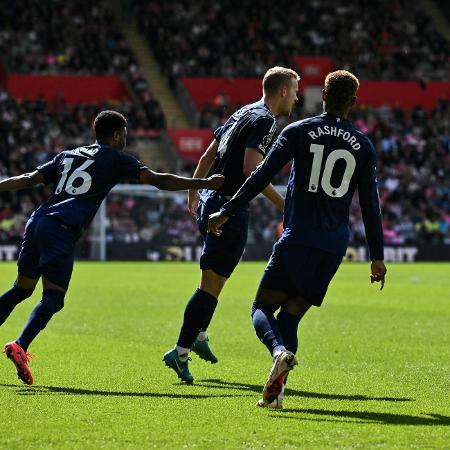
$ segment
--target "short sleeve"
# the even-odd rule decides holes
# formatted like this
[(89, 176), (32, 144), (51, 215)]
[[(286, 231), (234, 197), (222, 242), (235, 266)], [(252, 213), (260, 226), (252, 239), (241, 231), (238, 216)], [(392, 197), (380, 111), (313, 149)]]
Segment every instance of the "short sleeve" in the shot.
[(268, 147), (272, 144), (274, 138), (276, 127), (274, 118), (265, 117), (257, 120), (253, 125), (248, 136), (246, 144), (246, 148), (253, 148), (260, 152), (264, 156)]
[(133, 156), (127, 153), (123, 152), (118, 152), (116, 164), (117, 171), (119, 179), (125, 178), (130, 179), (139, 179), (141, 171), (147, 169), (147, 168), (143, 163)]
[(219, 126), (214, 132), (214, 138), (219, 142), (220, 142), (223, 132), (223, 126)]
[(37, 167), (36, 170), (40, 172), (44, 179), (44, 184), (49, 185), (54, 183), (57, 181), (59, 174), (59, 168), (61, 160), (63, 156), (63, 153), (60, 153), (51, 160)]

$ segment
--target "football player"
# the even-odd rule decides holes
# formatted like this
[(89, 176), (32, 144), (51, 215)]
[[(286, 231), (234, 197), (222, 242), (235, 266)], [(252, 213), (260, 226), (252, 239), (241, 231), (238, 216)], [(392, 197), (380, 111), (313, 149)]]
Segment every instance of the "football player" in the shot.
[[(283, 232), (273, 251), (260, 283), (252, 309), (252, 318), (256, 334), (273, 356), (273, 365), (263, 391), (263, 396), (257, 405), (262, 406), (282, 407), (284, 383), (287, 374), (297, 363), (296, 355), (298, 344), (297, 331), (299, 322), (312, 305), (317, 306), (321, 305), (330, 282), (337, 270), (346, 251), (349, 238), (349, 211), (354, 191), (358, 189), (360, 203), (371, 259), (371, 282), (380, 282), (383, 290), (386, 270), (383, 260), (383, 235), (376, 177), (376, 153), (372, 142), (352, 125), (347, 117), (356, 100), (359, 81), (351, 72), (340, 70), (327, 75), (323, 92), (324, 111), (321, 115), (293, 123), (285, 128), (263, 162), (230, 201), (224, 204), (221, 209), (210, 217), (207, 230), (219, 238), (229, 220), (268, 184), (274, 175), (293, 158), (293, 162), (285, 202)], [(276, 319), (273, 313), (280, 309)]]
[(152, 172), (134, 157), (124, 152), (127, 133), (127, 123), (124, 116), (114, 111), (102, 111), (95, 119), (93, 126), (96, 142), (93, 144), (61, 152), (51, 161), (40, 166), (33, 172), (0, 181), (0, 192), (31, 188), (39, 184), (53, 185), (53, 193), (47, 201), (34, 211), (27, 223), (18, 261), (18, 276), (11, 289), (0, 296), (0, 324), (1, 326), (19, 303), (31, 296), (40, 278), (43, 286), (42, 300), (34, 308), (24, 329), (16, 340), (4, 345), (6, 356), (15, 364), (19, 378), (26, 384), (32, 385), (33, 378), (28, 365), (29, 361), (28, 347), (40, 331), (44, 329), (52, 316), (63, 308), (64, 300), (72, 274), (75, 244), (96, 213), (103, 200), (116, 183), (124, 178), (137, 180), (164, 190), (179, 190), (205, 188), (213, 190), (222, 187), (224, 175), (213, 175), (208, 178), (185, 178), (170, 174)]
[[(222, 233), (219, 237), (207, 232), (207, 223), (209, 215), (220, 210), (224, 203), (233, 196), (246, 179), (263, 159), (267, 149), (273, 141), (276, 128), (275, 115), (289, 115), (297, 99), (299, 75), (291, 69), (280, 67), (273, 67), (266, 72), (262, 81), (263, 97), (260, 101), (245, 106), (234, 113), (225, 123), (214, 132), (214, 139), (201, 158), (193, 176), (206, 176), (206, 174), (225, 174), (225, 183), (219, 191), (205, 190), (199, 194), (197, 190), (189, 190), (188, 205), (193, 216), (197, 218), (198, 228), (204, 239), (203, 251), (200, 260), (201, 277), (200, 284), (186, 305), (183, 322), (176, 345), (164, 355), (163, 360), (168, 367), (174, 370), (179, 378), (188, 383), (193, 383), (193, 377), (188, 368), (188, 356), (191, 349), (201, 358), (214, 364), (218, 360), (209, 347), (206, 332), (218, 303), (218, 298), (225, 284), (241, 258), (246, 244), (248, 227), (248, 203), (242, 203), (222, 229)], [(284, 210), (284, 199), (269, 182), (261, 192), (280, 210)]]

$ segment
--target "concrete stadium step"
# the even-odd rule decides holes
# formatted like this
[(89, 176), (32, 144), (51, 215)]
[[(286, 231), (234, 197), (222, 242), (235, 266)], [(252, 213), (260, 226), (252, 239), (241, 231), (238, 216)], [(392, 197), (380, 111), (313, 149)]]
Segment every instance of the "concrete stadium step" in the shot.
[(166, 119), (168, 128), (189, 128), (189, 123), (169, 87), (165, 76), (161, 71), (144, 37), (139, 32), (136, 24), (133, 23), (127, 26), (124, 26), (123, 31), (127, 38), (129, 45), (133, 50), (139, 63), (143, 75), (146, 79), (149, 85), (151, 91), (160, 104)]

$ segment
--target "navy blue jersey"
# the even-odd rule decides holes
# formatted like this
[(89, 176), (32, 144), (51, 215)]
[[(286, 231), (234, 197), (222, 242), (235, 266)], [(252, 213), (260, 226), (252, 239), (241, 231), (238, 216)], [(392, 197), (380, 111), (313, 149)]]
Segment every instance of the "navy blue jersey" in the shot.
[(124, 152), (105, 145), (96, 143), (88, 146), (62, 152), (49, 162), (36, 168), (43, 175), (45, 184), (53, 184), (53, 195), (34, 212), (32, 216), (53, 216), (79, 233), (88, 225), (94, 216), (103, 200), (112, 188), (116, 184), (122, 179), (138, 179), (142, 170), (146, 168), (143, 164), (134, 157)]
[(217, 154), (209, 175), (216, 174), (222, 174), (226, 177), (221, 192), (225, 195), (229, 196), (234, 195), (247, 178), (243, 172), (243, 167), (245, 148), (254, 148), (264, 156), (267, 148), (269, 148), (274, 138), (276, 127), (275, 118), (269, 109), (261, 99), (260, 101), (245, 106), (234, 113), (226, 122), (223, 126), (215, 130), (214, 137), (219, 143)]
[(284, 129), (270, 150), (266, 158), (233, 198), (221, 208), (221, 212), (227, 215), (233, 214), (241, 205), (246, 203), (267, 186), (274, 175), (293, 158), (293, 162), (286, 195), (284, 215), (284, 230), (280, 241), (285, 243), (300, 244), (320, 249), (344, 256), (348, 244), (349, 236), (349, 211), (354, 191), (357, 187), (370, 253), (372, 260), (383, 260), (383, 242), (381, 218), (376, 180), (376, 154), (372, 143), (347, 120), (324, 112), (322, 115), (293, 123)]

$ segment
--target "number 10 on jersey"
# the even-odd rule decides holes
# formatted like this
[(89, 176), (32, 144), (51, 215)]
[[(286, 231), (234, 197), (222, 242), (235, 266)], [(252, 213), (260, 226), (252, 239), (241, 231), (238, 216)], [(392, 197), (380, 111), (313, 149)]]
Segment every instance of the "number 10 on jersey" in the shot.
[[(323, 190), (326, 194), (332, 197), (337, 198), (344, 196), (349, 189), (350, 181), (356, 167), (356, 161), (353, 155), (348, 150), (342, 149), (338, 149), (331, 152), (326, 159), (325, 164), (320, 183)], [(308, 190), (310, 192), (317, 193), (318, 189), (324, 149), (324, 145), (315, 144), (311, 144), (310, 148), (310, 152), (314, 154)], [(339, 159), (343, 159), (346, 165), (340, 185), (334, 188), (331, 184), (331, 176), (336, 163)]]

